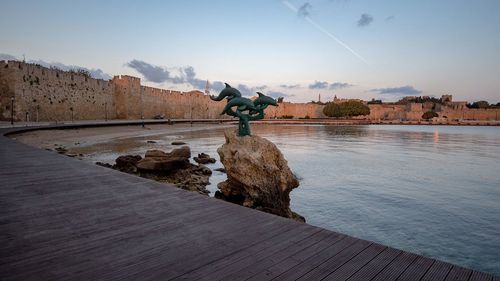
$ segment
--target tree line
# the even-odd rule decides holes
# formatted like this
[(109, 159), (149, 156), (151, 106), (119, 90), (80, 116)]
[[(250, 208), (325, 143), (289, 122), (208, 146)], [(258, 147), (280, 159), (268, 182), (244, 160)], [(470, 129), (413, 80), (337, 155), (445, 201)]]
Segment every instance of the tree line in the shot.
[(340, 103), (328, 102), (323, 109), (323, 113), (327, 116), (340, 118), (341, 117), (351, 117), (363, 115), (369, 115), (370, 111), (369, 107), (363, 103), (359, 101), (348, 101)]

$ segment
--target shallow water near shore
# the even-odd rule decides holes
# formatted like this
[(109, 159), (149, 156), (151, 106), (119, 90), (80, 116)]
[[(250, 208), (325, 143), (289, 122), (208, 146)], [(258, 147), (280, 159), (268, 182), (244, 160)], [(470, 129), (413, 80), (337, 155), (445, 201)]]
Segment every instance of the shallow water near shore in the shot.
[[(305, 217), (308, 223), (329, 229), (464, 266), (500, 275), (500, 127), (392, 126), (388, 125), (354, 126), (252, 125), (253, 133), (269, 139), (281, 149), (291, 168), (300, 179), (300, 186), (291, 193), (292, 209)], [(223, 130), (229, 127), (216, 125), (188, 127), (182, 129), (165, 126), (154, 130), (134, 131), (130, 134), (116, 135), (112, 138), (75, 144), (67, 143), (71, 152), (85, 154), (84, 161), (112, 163), (117, 156), (125, 154), (143, 154), (148, 149), (170, 150), (175, 147), (169, 143), (176, 140), (184, 141), (191, 147), (193, 155), (204, 152), (218, 159), (216, 149), (224, 143)], [(225, 179), (225, 174), (214, 171), (209, 189), (214, 194), (217, 183)], [(207, 166), (213, 170), (223, 166), (218, 162)]]

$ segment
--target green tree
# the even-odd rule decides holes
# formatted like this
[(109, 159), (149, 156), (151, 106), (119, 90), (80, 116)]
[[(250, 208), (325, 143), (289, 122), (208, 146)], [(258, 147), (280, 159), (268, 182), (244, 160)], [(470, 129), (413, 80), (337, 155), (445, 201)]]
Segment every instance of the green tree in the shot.
[(322, 112), (327, 116), (332, 117), (348, 117), (364, 115), (369, 115), (370, 111), (369, 107), (359, 101), (349, 101), (341, 103), (332, 103), (334, 102), (327, 103)]
[(476, 101), (471, 104), (467, 104), (467, 107), (470, 108), (489, 108), (490, 106), (488, 101)]
[(422, 119), (424, 119), (428, 120), (439, 116), (436, 112), (430, 111), (425, 112), (422, 116)]

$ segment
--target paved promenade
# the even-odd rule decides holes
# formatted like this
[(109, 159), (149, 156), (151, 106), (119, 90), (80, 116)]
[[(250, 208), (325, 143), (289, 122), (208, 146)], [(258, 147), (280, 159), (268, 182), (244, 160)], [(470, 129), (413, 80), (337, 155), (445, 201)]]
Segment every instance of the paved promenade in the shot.
[(472, 280), (500, 281), (500, 278), (364, 240), (268, 214), (186, 191), (167, 185), (84, 162), (51, 152), (30, 147), (7, 138), (4, 134), (20, 128), (0, 129), (0, 270), (0, 280), (279, 280)]

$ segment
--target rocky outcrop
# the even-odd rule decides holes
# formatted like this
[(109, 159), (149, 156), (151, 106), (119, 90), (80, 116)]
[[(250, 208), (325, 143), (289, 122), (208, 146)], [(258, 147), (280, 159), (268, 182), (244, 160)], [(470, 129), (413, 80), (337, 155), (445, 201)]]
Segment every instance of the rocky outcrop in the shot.
[(129, 173), (138, 175), (147, 178), (162, 182), (174, 184), (178, 187), (187, 190), (197, 192), (203, 194), (207, 194), (210, 192), (205, 188), (209, 183), (209, 178), (212, 173), (210, 169), (203, 165), (195, 165), (190, 163), (191, 152), (189, 146), (184, 146), (173, 150), (169, 153), (159, 150), (148, 150), (143, 158), (138, 155), (127, 155), (121, 156), (116, 159), (116, 164), (112, 166), (108, 164), (98, 162), (96, 164)]
[(295, 188), (299, 186), (299, 182), (296, 176), (291, 172), (287, 162), (280, 151), (273, 143), (266, 139), (256, 136), (246, 136), (242, 137), (238, 136), (236, 132), (231, 130), (226, 130), (225, 135), (226, 143), (217, 150), (220, 156), (220, 159), (225, 168), (227, 175), (227, 180), (218, 184), (219, 191), (216, 192), (215, 197), (222, 199), (248, 207), (253, 208), (284, 217), (291, 218), (302, 222), (306, 222), (303, 217), (291, 211), (289, 194)]
[(137, 172), (137, 168), (136, 166), (138, 162), (142, 159), (142, 157), (138, 155), (122, 155), (124, 156), (119, 156), (115, 161), (116, 164), (112, 167), (120, 171), (128, 173), (133, 173)]
[(198, 163), (200, 164), (204, 164), (215, 163), (216, 161), (216, 159), (215, 158), (211, 158), (208, 154), (203, 153), (199, 153), (197, 157), (193, 157), (193, 160)]
[(164, 182), (175, 184), (179, 188), (208, 195), (209, 191), (205, 188), (209, 183), (210, 185), (209, 178), (213, 172), (210, 169), (203, 165), (198, 165), (190, 164), (187, 168), (183, 169), (179, 169), (166, 174), (150, 174), (145, 176), (159, 181)]
[(137, 162), (136, 166), (139, 172), (149, 172), (158, 173), (171, 171), (179, 169), (186, 169), (189, 165), (189, 159), (191, 155), (190, 148), (186, 146), (176, 149), (169, 153), (164, 152), (160, 150), (148, 150), (146, 153), (144, 158)]

